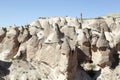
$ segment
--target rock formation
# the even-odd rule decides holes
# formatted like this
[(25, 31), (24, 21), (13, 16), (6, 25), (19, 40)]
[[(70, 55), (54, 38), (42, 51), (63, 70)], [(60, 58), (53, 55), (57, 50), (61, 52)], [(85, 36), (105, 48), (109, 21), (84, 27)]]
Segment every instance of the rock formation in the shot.
[(81, 20), (81, 18), (63, 17), (41, 17), (35, 21), (30, 24), (23, 26), (18, 26), (20, 27), (13, 26), (4, 28), (0, 28), (0, 80), (120, 80), (120, 61), (119, 63), (120, 57), (120, 15), (108, 15), (106, 16), (102, 16), (102, 17), (86, 19), (87, 18)]

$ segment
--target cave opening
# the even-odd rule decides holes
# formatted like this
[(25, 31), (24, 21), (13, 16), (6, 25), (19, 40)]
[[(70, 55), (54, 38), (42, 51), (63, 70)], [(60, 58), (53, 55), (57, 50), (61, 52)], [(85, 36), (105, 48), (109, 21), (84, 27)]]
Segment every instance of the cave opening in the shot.
[(101, 70), (97, 71), (91, 70), (86, 71), (86, 72), (93, 80), (97, 80), (95, 79), (101, 74)]
[(95, 71), (91, 70), (85, 72), (89, 75), (89, 76), (93, 78), (95, 75), (96, 74)]

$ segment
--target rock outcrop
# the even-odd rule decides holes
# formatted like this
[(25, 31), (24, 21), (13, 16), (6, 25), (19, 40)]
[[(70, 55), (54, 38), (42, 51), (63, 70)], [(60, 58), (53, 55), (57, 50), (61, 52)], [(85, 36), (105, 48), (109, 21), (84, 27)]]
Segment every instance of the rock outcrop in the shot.
[(120, 61), (119, 63), (120, 57), (120, 16), (118, 15), (114, 17), (114, 15), (110, 15), (108, 16), (104, 16), (96, 18), (87, 19), (83, 19), (81, 23), (81, 19), (77, 18), (65, 17), (56, 17), (40, 18), (30, 24), (23, 26), (15, 27), (17, 26), (12, 26), (4, 28), (0, 28), (0, 80), (120, 80)]

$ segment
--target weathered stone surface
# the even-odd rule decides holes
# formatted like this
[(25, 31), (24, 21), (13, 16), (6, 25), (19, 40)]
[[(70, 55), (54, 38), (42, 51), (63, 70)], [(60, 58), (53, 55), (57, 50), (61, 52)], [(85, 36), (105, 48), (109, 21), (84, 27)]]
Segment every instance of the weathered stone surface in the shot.
[(1, 45), (0, 54), (0, 58), (1, 60), (5, 60), (13, 58), (13, 55), (14, 57), (17, 52), (19, 47), (19, 43), (17, 39), (18, 35), (17, 27), (15, 28), (14, 29), (13, 27), (8, 30), (10, 31), (7, 31), (6, 36), (3, 41)]
[(1, 43), (4, 38), (6, 34), (6, 28), (0, 28), (0, 41)]
[(120, 62), (119, 64), (120, 56), (120, 15), (118, 18), (118, 15), (114, 17), (115, 16), (111, 15), (107, 16), (103, 16), (98, 18), (84, 19), (81, 21), (82, 20), (78, 18), (64, 17), (45, 17), (47, 18), (42, 17), (33, 22), (29, 25), (22, 26), (18, 27), (12, 26), (14, 27), (0, 28), (0, 80), (119, 80), (120, 78)]

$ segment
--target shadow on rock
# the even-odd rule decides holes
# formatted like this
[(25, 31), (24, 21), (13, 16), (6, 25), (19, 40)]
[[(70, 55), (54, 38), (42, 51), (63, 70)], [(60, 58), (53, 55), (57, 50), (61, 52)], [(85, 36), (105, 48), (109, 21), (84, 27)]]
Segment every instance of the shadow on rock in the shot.
[(9, 74), (10, 72), (8, 68), (11, 66), (12, 62), (10, 62), (0, 61), (0, 80), (5, 80), (1, 77), (3, 77)]
[(96, 80), (99, 75), (100, 77), (101, 71), (101, 70), (96, 71), (92, 70), (89, 70), (85, 72), (93, 79), (91, 80)]
[(119, 65), (119, 55), (116, 49), (113, 49), (112, 52), (113, 56), (112, 54), (112, 60), (111, 58), (112, 62), (111, 68), (113, 69), (117, 68), (115, 67)]

